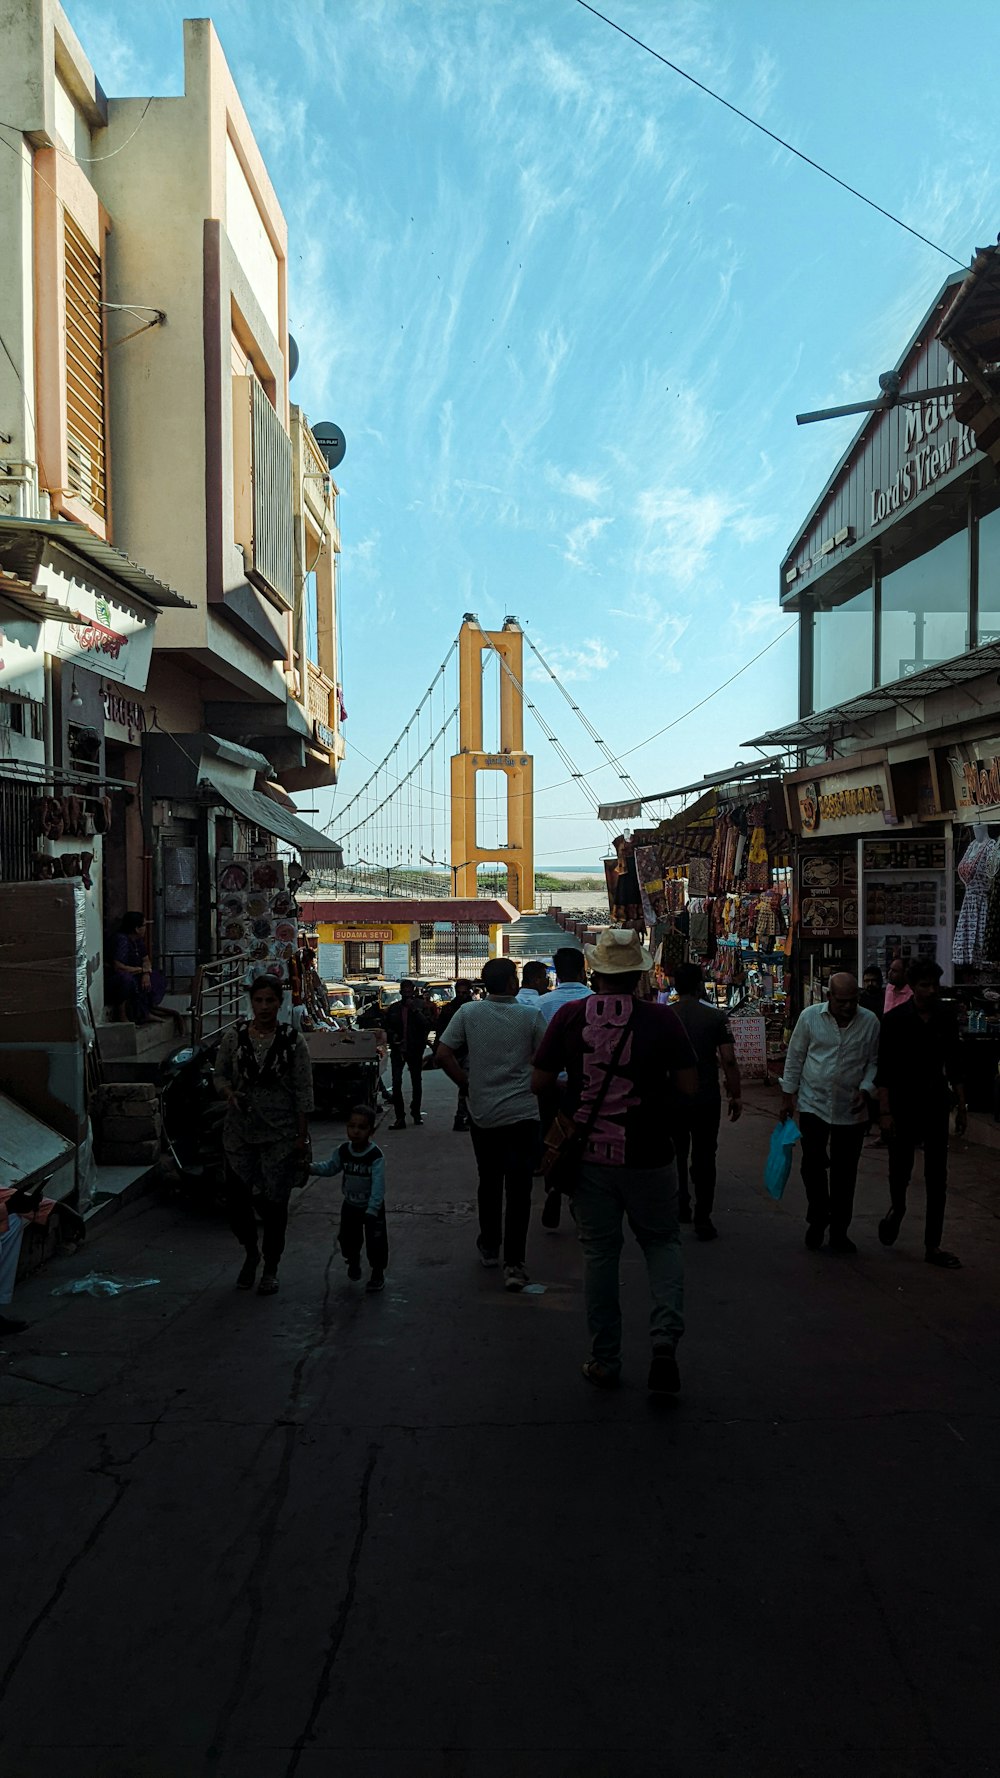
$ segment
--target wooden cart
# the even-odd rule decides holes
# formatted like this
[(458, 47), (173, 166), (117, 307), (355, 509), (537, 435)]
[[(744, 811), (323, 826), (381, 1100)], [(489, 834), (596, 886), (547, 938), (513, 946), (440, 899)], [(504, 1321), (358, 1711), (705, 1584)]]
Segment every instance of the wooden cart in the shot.
[(367, 1104), (379, 1110), (378, 1084), (382, 1065), (380, 1046), (384, 1046), (384, 1034), (380, 1031), (326, 1026), (320, 1029), (303, 1032), (313, 1066), (314, 1091), (317, 1110), (328, 1115), (344, 1116), (354, 1104)]

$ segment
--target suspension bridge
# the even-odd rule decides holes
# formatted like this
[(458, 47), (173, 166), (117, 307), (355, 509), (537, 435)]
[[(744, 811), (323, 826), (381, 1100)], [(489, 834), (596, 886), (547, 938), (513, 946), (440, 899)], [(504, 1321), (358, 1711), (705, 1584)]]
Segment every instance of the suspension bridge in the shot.
[(583, 806), (596, 818), (602, 801), (588, 774), (582, 770), (525, 687), (525, 647), (621, 785), (623, 796), (635, 800), (642, 794), (627, 771), (515, 616), (505, 616), (500, 631), (485, 630), (474, 613), (465, 614), (459, 631), (408, 721), (365, 783), (327, 823), (341, 844), (346, 862), (335, 883), (336, 893), (434, 894), (467, 899), (504, 892), (520, 913), (534, 907), (535, 809), (534, 757), (524, 744), (526, 710), (566, 775), (560, 784), (575, 784)]

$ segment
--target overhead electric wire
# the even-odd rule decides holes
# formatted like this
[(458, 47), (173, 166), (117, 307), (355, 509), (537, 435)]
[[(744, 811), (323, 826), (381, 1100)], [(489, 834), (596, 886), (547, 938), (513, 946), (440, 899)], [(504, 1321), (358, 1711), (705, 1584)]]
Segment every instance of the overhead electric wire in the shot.
[(729, 111), (866, 205), (957, 265), (964, 266), (964, 262), (894, 214), (767, 127), (629, 31), (585, 0), (577, 0), (577, 4)]

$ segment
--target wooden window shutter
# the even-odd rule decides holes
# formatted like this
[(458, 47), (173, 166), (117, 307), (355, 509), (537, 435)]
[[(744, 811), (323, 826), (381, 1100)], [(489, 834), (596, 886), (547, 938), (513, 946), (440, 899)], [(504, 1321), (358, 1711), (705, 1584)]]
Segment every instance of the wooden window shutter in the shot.
[(100, 254), (90, 244), (68, 213), (64, 213), (66, 344), (66, 403), (68, 470), (68, 491), (84, 501), (102, 520), (107, 518), (105, 381), (102, 298), (102, 267)]

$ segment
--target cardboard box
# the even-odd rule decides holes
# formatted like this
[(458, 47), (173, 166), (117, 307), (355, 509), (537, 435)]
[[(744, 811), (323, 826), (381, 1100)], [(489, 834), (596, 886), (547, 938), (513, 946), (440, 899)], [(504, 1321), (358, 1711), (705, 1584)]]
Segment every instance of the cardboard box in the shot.
[(84, 891), (81, 883), (68, 880), (0, 884), (0, 1044), (64, 1043), (79, 1039), (80, 1030), (78, 1008), (86, 1003), (86, 947)]

